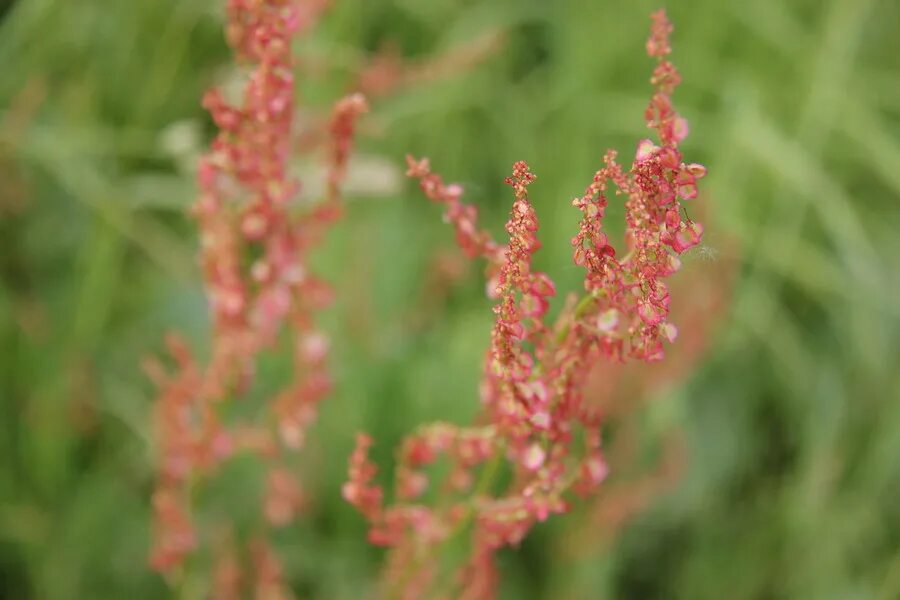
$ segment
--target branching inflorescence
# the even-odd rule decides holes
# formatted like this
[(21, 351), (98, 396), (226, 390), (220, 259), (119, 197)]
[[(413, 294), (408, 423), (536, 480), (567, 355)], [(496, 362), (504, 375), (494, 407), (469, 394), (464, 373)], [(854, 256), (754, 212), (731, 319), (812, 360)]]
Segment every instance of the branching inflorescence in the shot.
[[(200, 194), (193, 211), (201, 236), (201, 262), (212, 322), (210, 358), (205, 365), (193, 357), (186, 344), (176, 335), (169, 336), (169, 345), (177, 367), (171, 375), (155, 363), (150, 369), (161, 390), (156, 407), (160, 475), (153, 499), (155, 518), (155, 545), (150, 559), (155, 569), (175, 577), (187, 559), (200, 545), (211, 546), (198, 529), (192, 497), (226, 459), (246, 450), (262, 458), (266, 466), (266, 485), (257, 536), (247, 544), (254, 578), (244, 580), (233, 551), (220, 553), (215, 598), (237, 597), (242, 589), (255, 589), (257, 597), (282, 597), (278, 558), (267, 545), (265, 530), (292, 522), (302, 502), (301, 487), (287, 461), (292, 452), (300, 448), (319, 403), (332, 387), (327, 370), (328, 339), (315, 325), (315, 314), (330, 302), (330, 287), (310, 271), (307, 258), (340, 213), (340, 187), (353, 144), (355, 121), (367, 107), (362, 95), (352, 95), (337, 102), (332, 111), (327, 162), (326, 196), (322, 201), (297, 203), (300, 184), (291, 174), (290, 164), (295, 144), (295, 85), (291, 41), (314, 24), (326, 4), (323, 0), (229, 0), (227, 6), (227, 38), (237, 57), (249, 68), (241, 99), (230, 103), (219, 89), (210, 89), (203, 101), (219, 131), (197, 169)], [(292, 379), (273, 395), (253, 389), (260, 353), (279, 344), (288, 344), (292, 357)], [(227, 418), (237, 412), (236, 404), (261, 396), (267, 397), (251, 417)], [(218, 539), (231, 538), (231, 532), (209, 534)], [(216, 524), (227, 531), (229, 522)]]
[[(663, 359), (663, 343), (674, 341), (678, 331), (668, 320), (670, 298), (665, 279), (680, 269), (679, 255), (700, 242), (703, 227), (682, 214), (681, 201), (695, 198), (705, 167), (685, 163), (677, 145), (687, 136), (687, 122), (672, 108), (671, 95), (681, 78), (668, 58), (672, 27), (663, 10), (653, 14), (647, 53), (658, 61), (651, 80), (655, 90), (646, 111), (647, 126), (655, 130), (659, 141), (641, 140), (630, 168), (623, 168), (610, 150), (584, 193), (572, 203), (582, 214), (580, 228), (572, 240), (574, 263), (585, 270), (584, 296), (571, 295), (553, 325), (544, 321), (555, 286), (546, 274), (532, 270), (532, 255), (539, 249), (538, 220), (527, 193), (535, 177), (524, 162), (516, 163), (507, 181), (516, 195), (506, 228), (510, 242), (503, 247), (477, 226), (477, 209), (461, 202), (462, 186), (446, 183), (430, 169), (429, 160), (408, 158), (408, 175), (418, 179), (426, 197), (444, 206), (446, 220), (454, 226), (459, 244), (469, 257), (484, 257), (488, 264), (488, 294), (498, 301), (481, 390), (483, 415), (477, 427), (463, 427), (442, 423), (421, 427), (404, 441), (398, 453), (394, 504), (385, 505), (383, 490), (373, 482), (377, 470), (367, 457), (372, 440), (362, 433), (350, 461), (350, 475), (343, 494), (370, 522), (370, 542), (390, 547), (385, 579), (389, 596), (403, 597), (492, 598), (498, 581), (493, 557), (499, 548), (518, 544), (535, 524), (567, 509), (570, 494), (589, 495), (603, 482), (608, 470), (601, 447), (599, 411), (582, 397), (586, 377), (596, 360), (653, 362)], [(627, 254), (617, 252), (603, 228), (611, 188), (624, 199)], [(451, 464), (443, 482), (432, 491), (439, 499), (431, 506), (424, 499), (430, 485), (427, 470), (443, 454)], [(446, 566), (457, 540), (469, 538), (467, 558), (449, 570)]]

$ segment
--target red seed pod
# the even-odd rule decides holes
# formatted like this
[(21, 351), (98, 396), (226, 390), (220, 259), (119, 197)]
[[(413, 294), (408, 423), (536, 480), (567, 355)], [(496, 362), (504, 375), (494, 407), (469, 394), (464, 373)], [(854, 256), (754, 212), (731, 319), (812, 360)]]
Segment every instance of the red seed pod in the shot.
[[(585, 403), (584, 389), (591, 366), (600, 360), (653, 362), (663, 359), (663, 342), (674, 343), (679, 331), (669, 321), (670, 293), (664, 279), (680, 269), (678, 255), (699, 242), (703, 227), (682, 217), (681, 201), (697, 196), (697, 181), (706, 174), (702, 165), (685, 164), (678, 145), (688, 133), (687, 123), (674, 109), (671, 96), (682, 78), (669, 61), (671, 25), (662, 10), (653, 14), (647, 53), (658, 60), (651, 81), (655, 90), (644, 116), (659, 139), (640, 141), (630, 169), (617, 164), (615, 151), (608, 151), (585, 192), (570, 203), (582, 213), (578, 232), (571, 240), (574, 263), (584, 269), (584, 297), (567, 300), (555, 324), (544, 323), (556, 287), (550, 277), (533, 269), (533, 257), (540, 247), (538, 218), (529, 198), (529, 186), (536, 180), (525, 161), (516, 162), (505, 182), (513, 188), (514, 198), (507, 223), (508, 246), (497, 245), (477, 224), (477, 210), (461, 201), (462, 189), (431, 172), (428, 160), (407, 157), (408, 175), (417, 178), (427, 198), (444, 206), (445, 220), (454, 227), (458, 243), (469, 257), (483, 256), (488, 262), (488, 295), (495, 300), (493, 329), (480, 389), (483, 428), (461, 429), (440, 424), (425, 427), (408, 437), (401, 450), (397, 486), (399, 504), (382, 509), (380, 488), (366, 496), (373, 472), (358, 447), (350, 462), (350, 479), (344, 495), (371, 520), (370, 541), (389, 546), (389, 565), (416, 565), (411, 570), (387, 569), (388, 587), (405, 598), (440, 594), (481, 600), (496, 597), (498, 578), (493, 556), (503, 546), (519, 544), (535, 524), (568, 509), (567, 498), (570, 493), (590, 494), (603, 484), (610, 470), (600, 449), (602, 414)], [(434, 591), (434, 569), (441, 559), (435, 540), (444, 540), (448, 531), (471, 532), (471, 553), (457, 571), (456, 584)], [(618, 253), (603, 227), (609, 198), (624, 199), (626, 251)], [(455, 460), (444, 483), (430, 482), (417, 468), (434, 462), (442, 452)], [(425, 506), (421, 497), (426, 485), (438, 496), (433, 507)], [(497, 469), (509, 476), (495, 478)]]

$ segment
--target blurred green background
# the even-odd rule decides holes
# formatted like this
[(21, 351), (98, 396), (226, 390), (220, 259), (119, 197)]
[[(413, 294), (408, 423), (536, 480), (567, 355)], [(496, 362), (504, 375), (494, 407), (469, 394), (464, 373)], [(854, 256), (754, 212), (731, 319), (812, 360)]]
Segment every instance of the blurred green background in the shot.
[[(682, 0), (666, 7), (676, 27), (673, 56), (685, 79), (674, 100), (692, 126), (685, 153), (708, 166), (705, 245), (687, 257), (685, 270), (708, 271), (728, 301), (707, 331), (703, 359), (633, 411), (640, 442), (635, 461), (657, 462), (660, 440), (674, 430), (684, 437), (685, 463), (677, 480), (616, 531), (595, 531), (610, 542), (594, 548), (559, 550), (577, 514), (538, 527), (520, 550), (503, 552), (503, 598), (900, 598), (900, 53), (900, 4), (894, 0)], [(142, 357), (161, 353), (164, 330), (184, 330), (202, 352), (207, 320), (196, 260), (196, 232), (185, 211), (195, 196), (190, 161), (214, 131), (198, 102), (204, 88), (227, 77), (229, 55), (221, 34), (221, 3), (210, 0), (6, 0), (0, 3), (0, 589), (2, 598), (168, 598), (164, 582), (146, 568), (153, 447), (150, 424), (153, 390), (139, 368)], [(278, 540), (299, 597), (360, 598), (370, 589), (381, 555), (364, 543), (362, 519), (337, 499), (354, 433), (365, 428), (377, 439), (376, 457), (389, 464), (393, 445), (416, 423), (439, 418), (464, 423), (476, 410), (480, 366), (492, 317), (477, 264), (444, 288), (434, 278), (435, 260), (454, 256), (452, 233), (414, 187), (400, 178), (404, 153), (426, 154), (448, 179), (462, 182), (498, 237), (511, 199), (502, 182), (513, 160), (527, 159), (540, 179), (532, 188), (545, 242), (537, 262), (565, 289), (577, 289), (580, 273), (568, 256), (578, 217), (569, 200), (584, 189), (608, 146), (629, 154), (645, 131), (642, 117), (652, 65), (643, 52), (649, 14), (660, 2), (595, 0), (337, 0), (319, 28), (299, 45), (303, 102), (319, 113), (348, 88), (364, 59), (388, 43), (417, 65), (488, 38), (500, 41), (475, 61), (373, 100), (359, 149), (371, 172), (352, 188), (347, 214), (318, 256), (320, 270), (337, 285), (339, 301), (322, 320), (333, 335), (338, 391), (322, 407), (303, 474), (316, 499), (307, 517)], [(684, 285), (672, 302), (677, 307), (702, 303), (711, 286)]]

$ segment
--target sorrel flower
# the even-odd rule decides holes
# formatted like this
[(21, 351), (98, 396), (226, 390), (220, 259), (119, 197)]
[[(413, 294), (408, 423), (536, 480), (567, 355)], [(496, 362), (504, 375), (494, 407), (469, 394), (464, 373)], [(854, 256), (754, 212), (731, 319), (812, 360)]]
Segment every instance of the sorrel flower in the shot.
[[(340, 212), (340, 188), (352, 148), (356, 120), (367, 108), (361, 95), (352, 95), (337, 102), (330, 117), (326, 196), (321, 202), (297, 203), (300, 184), (291, 174), (289, 166), (295, 140), (295, 85), (291, 41), (312, 25), (327, 3), (320, 0), (229, 0), (227, 6), (227, 37), (238, 59), (249, 67), (242, 98), (231, 103), (219, 89), (211, 89), (202, 101), (220, 131), (197, 167), (200, 194), (193, 210), (200, 231), (203, 278), (210, 306), (212, 324), (210, 358), (205, 365), (196, 360), (179, 336), (170, 336), (169, 345), (176, 364), (171, 376), (158, 366), (151, 369), (161, 391), (156, 408), (160, 479), (153, 499), (156, 537), (150, 561), (155, 569), (173, 575), (190, 554), (209, 541), (195, 524), (192, 494), (208, 480), (223, 461), (244, 450), (256, 454), (268, 465), (259, 534), (250, 545), (254, 580), (244, 583), (270, 598), (282, 596), (281, 567), (263, 532), (291, 522), (303, 503), (302, 488), (289, 464), (290, 452), (301, 448), (319, 402), (328, 394), (332, 384), (327, 370), (328, 339), (315, 325), (315, 313), (330, 303), (330, 287), (310, 271), (307, 258)], [(286, 343), (292, 356), (292, 379), (260, 405), (253, 387), (257, 362), (262, 352)], [(235, 552), (221, 553), (215, 594), (225, 597), (227, 584), (243, 581)], [(216, 524), (226, 532), (231, 523)]]
[(584, 401), (595, 404), (604, 416), (604, 428), (615, 433), (603, 446), (612, 475), (595, 496), (581, 506), (561, 535), (554, 540), (554, 554), (580, 561), (601, 550), (605, 550), (627, 522), (648, 505), (675, 485), (685, 471), (687, 459), (683, 433), (678, 427), (668, 427), (658, 434), (659, 458), (648, 463), (642, 453), (640, 421), (646, 412), (647, 404), (662, 389), (676, 386), (692, 372), (710, 346), (714, 331), (721, 323), (727, 309), (738, 262), (731, 256), (723, 260), (694, 262), (689, 271), (672, 284), (672, 294), (677, 297), (691, 289), (692, 302), (673, 305), (673, 314), (682, 326), (677, 347), (667, 354), (665, 361), (652, 363), (634, 361), (624, 365), (605, 361), (594, 364), (584, 386)]
[[(441, 423), (423, 426), (406, 439), (399, 450), (393, 505), (384, 505), (384, 492), (372, 482), (377, 468), (367, 459), (371, 439), (361, 434), (350, 462), (350, 477), (343, 494), (370, 522), (370, 542), (390, 547), (385, 576), (388, 595), (411, 599), (425, 597), (429, 589), (448, 598), (493, 598), (498, 580), (493, 556), (501, 547), (518, 545), (535, 523), (567, 511), (570, 495), (595, 492), (609, 471), (601, 447), (600, 412), (582, 396), (590, 366), (598, 361), (661, 361), (664, 344), (675, 340), (678, 329), (667, 321), (670, 298), (665, 279), (681, 268), (678, 256), (701, 241), (702, 227), (681, 214), (681, 202), (697, 196), (697, 181), (706, 174), (703, 166), (685, 163), (678, 146), (687, 134), (687, 123), (672, 107), (671, 96), (680, 79), (676, 69), (668, 60), (671, 25), (662, 10), (654, 14), (646, 52), (658, 61), (651, 80), (655, 90), (645, 115), (648, 127), (656, 131), (658, 141), (641, 140), (630, 168), (620, 166), (611, 150), (584, 193), (572, 202), (583, 213), (579, 229), (572, 241), (574, 263), (585, 269), (584, 296), (571, 295), (552, 326), (544, 321), (555, 287), (548, 275), (532, 270), (532, 256), (540, 247), (537, 217), (527, 195), (535, 177), (525, 162), (516, 163), (507, 183), (513, 187), (515, 197), (506, 229), (510, 241), (503, 247), (477, 226), (477, 209), (461, 202), (462, 186), (446, 183), (430, 169), (429, 160), (408, 158), (408, 175), (418, 179), (425, 196), (445, 207), (445, 219), (454, 227), (458, 243), (468, 256), (487, 259), (488, 295), (496, 300), (494, 325), (481, 388), (483, 415), (477, 428)], [(624, 197), (627, 253), (617, 252), (604, 230), (603, 221), (613, 185), (615, 197)], [(468, 558), (449, 571), (445, 559), (451, 545), (468, 537)], [(443, 456), (451, 463), (442, 483), (431, 483), (428, 469)], [(431, 506), (422, 499), (430, 489), (440, 498)]]

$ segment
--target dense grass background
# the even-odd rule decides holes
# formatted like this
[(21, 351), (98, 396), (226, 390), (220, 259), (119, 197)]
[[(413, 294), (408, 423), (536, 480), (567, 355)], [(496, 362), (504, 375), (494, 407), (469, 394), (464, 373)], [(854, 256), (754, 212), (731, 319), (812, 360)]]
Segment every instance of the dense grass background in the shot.
[[(701, 365), (635, 412), (648, 453), (672, 430), (684, 435), (687, 461), (677, 485), (619, 531), (597, 531), (607, 544), (568, 553), (559, 541), (567, 519), (539, 528), (520, 551), (504, 553), (504, 598), (899, 598), (900, 590), (900, 65), (897, 42), (900, 4), (892, 0), (684, 0), (667, 7), (676, 27), (674, 59), (686, 80), (675, 99), (693, 127), (684, 151), (708, 167), (706, 245), (688, 258), (686, 268), (711, 272), (731, 301), (715, 324)], [(189, 159), (212, 132), (198, 101), (204, 87), (224, 77), (228, 59), (216, 2), (209, 0), (5, 0), (0, 5), (0, 593), (9, 598), (167, 598), (163, 582), (146, 568), (153, 447), (148, 423), (153, 391), (138, 367), (142, 356), (160, 351), (163, 330), (186, 330), (201, 348), (207, 320), (195, 262), (196, 238), (184, 211), (194, 196)], [(389, 41), (411, 60), (426, 59), (495, 34), (503, 43), (474, 66), (375, 101), (361, 149), (386, 177), (408, 152), (427, 155), (448, 178), (462, 182), (498, 235), (511, 199), (501, 182), (513, 160), (527, 159), (540, 178), (533, 188), (545, 245), (538, 260), (564, 290), (577, 287), (580, 271), (570, 264), (568, 240), (579, 216), (568, 201), (584, 188), (607, 146), (630, 152), (641, 135), (650, 63), (642, 51), (650, 12), (659, 2), (594, 0), (340, 0), (319, 29), (298, 48), (318, 74), (300, 78), (307, 103), (321, 109), (346, 88), (356, 63)], [(427, 281), (434, 256), (453, 247), (452, 235), (413, 187), (402, 182), (395, 192), (357, 186), (345, 220), (319, 255), (321, 268), (339, 287), (341, 299), (325, 318), (334, 336), (338, 391), (323, 407), (305, 470), (318, 499), (307, 518), (279, 540), (300, 597), (359, 598), (375, 574), (380, 556), (362, 541), (362, 520), (336, 500), (353, 434), (361, 427), (375, 434), (381, 459), (412, 424), (436, 417), (463, 422), (476, 410), (479, 369), (492, 318), (476, 266), (437, 303)], [(674, 304), (701, 303), (709, 287), (686, 287)]]

